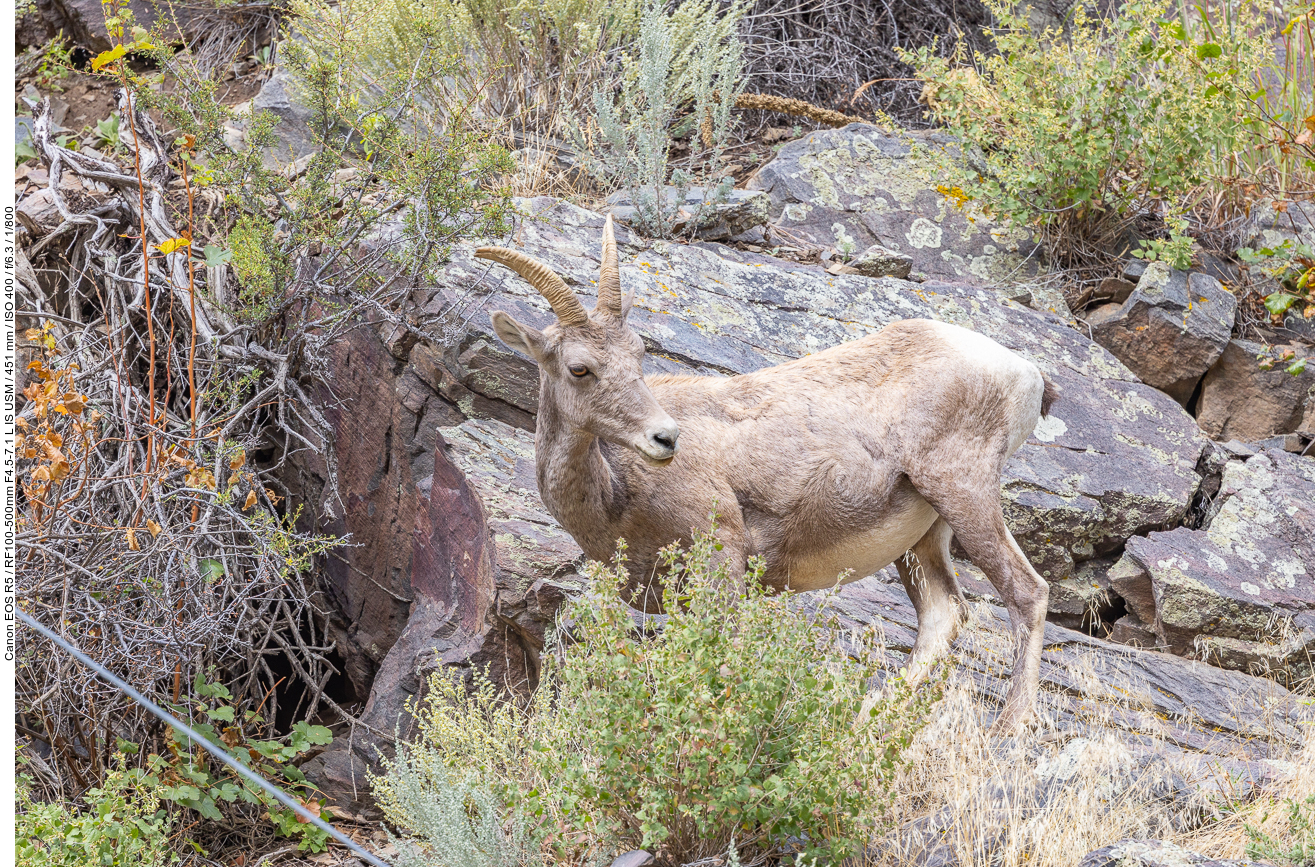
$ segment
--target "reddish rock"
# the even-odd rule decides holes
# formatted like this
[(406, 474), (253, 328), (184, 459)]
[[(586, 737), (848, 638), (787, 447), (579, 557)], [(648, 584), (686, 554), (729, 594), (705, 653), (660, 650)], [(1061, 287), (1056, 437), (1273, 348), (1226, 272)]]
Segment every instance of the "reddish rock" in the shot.
[(1147, 266), (1134, 291), (1116, 311), (1101, 310), (1092, 317), (1092, 337), (1132, 370), (1142, 381), (1162, 391), (1185, 406), (1197, 384), (1228, 344), (1237, 304), (1236, 299), (1214, 278), (1202, 273), (1184, 274), (1155, 261)]
[(1231, 340), (1203, 380), (1198, 408), (1197, 421), (1203, 431), (1213, 439), (1255, 442), (1277, 434), (1286, 434), (1302, 429), (1303, 424), (1315, 425), (1315, 421), (1303, 423), (1303, 415), (1315, 409), (1315, 364), (1297, 376), (1287, 373), (1281, 364), (1270, 370), (1262, 370), (1258, 360), (1268, 354), (1261, 344), (1240, 340)]

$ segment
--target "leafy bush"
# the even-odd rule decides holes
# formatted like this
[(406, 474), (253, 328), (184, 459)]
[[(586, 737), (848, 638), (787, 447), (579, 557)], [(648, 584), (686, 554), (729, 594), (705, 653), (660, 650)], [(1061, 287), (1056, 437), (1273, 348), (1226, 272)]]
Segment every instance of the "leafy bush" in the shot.
[[(593, 92), (594, 126), (575, 125), (577, 146), (592, 156), (591, 172), (605, 184), (626, 188), (637, 210), (637, 223), (646, 233), (668, 238), (676, 228), (678, 215), (694, 177), (684, 170), (670, 171), (668, 154), (677, 111), (692, 108), (688, 132), (697, 129), (703, 145), (711, 151), (706, 173), (715, 178), (723, 148), (730, 131), (735, 100), (744, 87), (742, 53), (736, 30), (747, 4), (740, 0), (723, 9), (715, 0), (686, 0), (668, 15), (663, 4), (651, 0), (645, 5), (639, 28), (638, 55), (624, 57), (618, 94), (602, 87)], [(723, 179), (705, 202), (715, 203), (730, 190), (729, 179)], [(664, 192), (668, 182), (677, 189), (674, 197)], [(596, 139), (580, 130), (596, 128)], [(695, 214), (689, 224), (697, 226), (702, 215)]]
[(947, 60), (926, 49), (906, 55), (927, 83), (925, 92), (936, 117), (984, 155), (981, 175), (967, 189), (998, 215), (1040, 228), (1053, 261), (1062, 267), (1079, 267), (1118, 250), (1136, 220), (1150, 216), (1164, 221), (1170, 243), (1152, 248), (1155, 255), (1181, 264), (1187, 197), (1231, 153), (1241, 126), (1252, 115), (1256, 74), (1271, 56), (1254, 11), (1243, 9), (1226, 33), (1208, 28), (1194, 40), (1181, 21), (1167, 20), (1165, 0), (1134, 0), (1120, 5), (1118, 13), (1099, 18), (1079, 3), (1065, 32), (1035, 31), (1023, 10), (1001, 0), (989, 0), (998, 24), (990, 32), (1000, 53), (972, 58), (980, 74), (962, 66), (968, 59), (962, 50)]
[(493, 687), (480, 679), (470, 695), (441, 673), (431, 676), (428, 695), (415, 710), (421, 734), (375, 782), (375, 792), (390, 822), (418, 837), (426, 851), (436, 851), (437, 829), (461, 824), (455, 805), (465, 798), (469, 827), (447, 832), (470, 841), (489, 821), (485, 796), (492, 796), (510, 827), (532, 822), (531, 830), (502, 839), (537, 840), (564, 853), (598, 852), (600, 845), (650, 848), (673, 864), (732, 850), (746, 856), (787, 849), (839, 858), (855, 852), (879, 825), (899, 757), (938, 694), (934, 687), (916, 694), (899, 685), (865, 703), (865, 684), (880, 672), (880, 646), (871, 633), (851, 634), (842, 648), (825, 601), (769, 594), (760, 585), (761, 566), (749, 572), (740, 591), (717, 557), (718, 543), (700, 534), (688, 552), (667, 551), (666, 621), (655, 636), (638, 633), (623, 597), (625, 569), (591, 565), (592, 593), (568, 612), (569, 636), (555, 651), (530, 711), (498, 702)]
[(31, 779), (21, 773), (17, 778), (17, 796), (15, 833), (17, 862), (20, 867), (151, 867), (171, 862), (171, 825), (161, 807), (162, 794), (160, 785), (144, 778), (140, 771), (126, 770), (124, 756), (115, 756), (115, 769), (108, 771), (102, 784), (87, 791), (81, 798), (83, 808), (57, 802), (48, 803), (32, 799)]
[[(259, 807), (280, 835), (298, 840), (298, 849), (317, 853), (327, 848), (327, 833), (304, 820), (265, 791), (209, 757), (187, 737), (171, 729), (167, 756), (151, 754), (136, 777), (161, 799), (193, 811), (208, 821), (229, 824), (233, 821), (231, 804)], [(265, 725), (260, 714), (237, 705), (228, 689), (221, 683), (208, 682), (198, 673), (189, 702), (172, 704), (171, 709), (211, 743), (226, 747), (235, 760), (300, 798), (305, 806), (312, 809), (321, 803), (312, 798), (313, 789), (299, 769), (289, 763), (317, 745), (325, 745), (333, 739), (329, 728), (298, 721), (285, 739), (261, 739), (249, 736), (247, 731)], [(120, 742), (121, 751), (137, 753), (137, 746)]]
[(1278, 325), (1289, 311), (1295, 308), (1306, 319), (1315, 318), (1315, 248), (1286, 238), (1282, 243), (1273, 247), (1256, 248), (1245, 247), (1238, 251), (1239, 258), (1249, 265), (1259, 268), (1279, 283), (1279, 289), (1266, 296), (1264, 300), (1266, 309)]

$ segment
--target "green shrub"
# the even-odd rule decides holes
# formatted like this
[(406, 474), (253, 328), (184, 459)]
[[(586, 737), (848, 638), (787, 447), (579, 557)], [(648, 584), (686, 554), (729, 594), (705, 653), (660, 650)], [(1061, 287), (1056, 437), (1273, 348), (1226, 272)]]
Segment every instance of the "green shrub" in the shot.
[[(733, 105), (744, 85), (742, 47), (735, 30), (747, 7), (744, 0), (737, 0), (724, 9), (715, 0), (686, 0), (668, 15), (663, 4), (651, 0), (645, 5), (639, 27), (638, 54), (624, 56), (618, 94), (611, 88), (597, 88), (593, 96), (594, 126), (574, 125), (576, 145), (590, 156), (590, 171), (605, 185), (626, 188), (637, 211), (637, 225), (646, 233), (667, 238), (674, 232), (686, 192), (696, 179), (688, 172), (669, 168), (669, 154), (675, 118), (681, 109), (691, 110), (686, 133), (711, 151), (705, 173), (718, 184), (707, 198), (713, 205), (730, 191), (730, 178), (716, 178), (724, 145), (731, 130)], [(677, 189), (674, 198), (664, 193), (668, 183)], [(701, 213), (688, 220), (691, 227), (699, 225)], [(593, 139), (580, 130), (595, 128), (597, 135)]]
[(162, 797), (159, 784), (145, 779), (140, 771), (126, 770), (122, 754), (115, 757), (115, 769), (108, 771), (102, 784), (87, 791), (82, 797), (81, 807), (33, 800), (29, 778), (18, 775), (15, 836), (17, 849), (17, 862), (20, 867), (151, 867), (175, 861), (170, 843), (171, 825), (161, 807)]
[[(144, 769), (133, 771), (137, 778), (161, 799), (199, 814), (207, 822), (233, 824), (235, 809), (244, 805), (259, 808), (261, 816), (272, 823), (279, 835), (297, 840), (299, 850), (317, 852), (327, 849), (327, 832), (305, 821), (266, 792), (217, 761), (175, 729), (170, 731), (167, 756), (153, 754), (146, 758)], [(333, 738), (329, 728), (298, 721), (285, 738), (263, 739), (253, 736), (266, 722), (257, 712), (240, 707), (223, 683), (209, 682), (198, 672), (188, 702), (172, 704), (170, 709), (211, 743), (227, 747), (232, 758), (301, 800), (312, 811), (323, 804), (312, 797), (313, 788), (292, 761), (316, 746), (329, 743)], [(120, 743), (121, 750), (137, 752), (136, 745)]]
[(447, 76), (420, 80), (418, 98), (437, 110), (436, 119), (445, 121), (449, 106), (466, 106), (489, 116), (516, 120), (518, 124), (543, 132), (551, 132), (562, 114), (584, 109), (606, 52), (636, 35), (640, 0), (616, 0), (604, 4), (587, 0), (439, 0), (418, 4), (402, 0), (348, 0), (331, 4), (323, 0), (293, 0), (292, 9), (298, 20), (295, 28), (313, 44), (328, 43), (345, 24), (352, 34), (354, 50), (343, 69), (346, 77), (365, 89), (398, 75), (405, 76), (428, 56), (461, 57), (467, 62)]
[[(442, 673), (431, 676), (427, 697), (414, 709), (421, 737), (402, 751), (373, 789), (389, 820), (417, 839), (421, 849), (434, 852), (435, 831), (456, 819), (430, 820), (435, 800), (466, 798), (469, 827), (452, 833), (469, 840), (480, 824), (490, 827), (484, 795), (492, 795), (508, 828), (532, 823), (528, 831), (505, 839), (536, 840), (565, 856), (607, 855), (606, 847), (649, 847), (671, 864), (734, 851), (749, 857), (786, 848), (808, 855), (844, 856), (855, 852), (880, 825), (899, 757), (938, 694), (934, 687), (916, 694), (900, 685), (865, 704), (865, 684), (880, 671), (881, 648), (872, 633), (847, 634), (842, 646), (825, 600), (768, 594), (759, 584), (760, 566), (745, 576), (742, 590), (716, 559), (718, 544), (700, 534), (688, 552), (667, 551), (670, 585), (663, 595), (669, 613), (656, 635), (639, 634), (623, 597), (625, 569), (591, 565), (592, 593), (567, 611), (569, 634), (546, 662), (543, 683), (529, 711), (497, 700), (493, 687), (481, 678), (470, 694)], [(436, 813), (456, 818), (455, 808)]]
[(1134, 0), (1120, 5), (1117, 15), (1097, 17), (1079, 3), (1065, 32), (1036, 32), (1027, 20), (1027, 10), (999, 0), (987, 0), (998, 23), (990, 32), (1000, 53), (972, 58), (979, 72), (967, 67), (962, 47), (952, 58), (941, 58), (928, 48), (905, 55), (928, 85), (925, 92), (936, 117), (984, 156), (980, 176), (966, 188), (996, 214), (1040, 228), (1053, 261), (1061, 267), (1077, 267), (1116, 250), (1135, 220), (1151, 215), (1164, 221), (1169, 242), (1152, 248), (1154, 255), (1182, 264), (1188, 195), (1230, 156), (1243, 124), (1252, 115), (1256, 73), (1272, 56), (1254, 12), (1243, 9), (1226, 33), (1207, 27), (1194, 40), (1180, 20), (1168, 20), (1165, 0)]

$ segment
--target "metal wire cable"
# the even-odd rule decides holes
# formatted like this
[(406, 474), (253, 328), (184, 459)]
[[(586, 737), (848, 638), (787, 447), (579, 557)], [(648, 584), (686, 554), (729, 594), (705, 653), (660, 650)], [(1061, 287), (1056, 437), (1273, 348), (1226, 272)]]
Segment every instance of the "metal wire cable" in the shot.
[(266, 791), (283, 804), (331, 836), (374, 867), (392, 867), (388, 863), (373, 855), (263, 778), (231, 757), (226, 751), (215, 745), (100, 665), (86, 656), (76, 648), (23, 611), (16, 610), (19, 620), (72, 655), (77, 660), (163, 721), (188, 736), (243, 777)]

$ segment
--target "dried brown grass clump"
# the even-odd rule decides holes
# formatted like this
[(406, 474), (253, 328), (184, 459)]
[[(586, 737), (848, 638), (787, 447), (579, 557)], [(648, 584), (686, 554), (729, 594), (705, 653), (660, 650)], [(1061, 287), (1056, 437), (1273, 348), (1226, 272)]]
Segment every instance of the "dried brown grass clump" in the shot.
[[(950, 674), (944, 699), (934, 708), (934, 720), (918, 735), (903, 756), (906, 761), (892, 792), (889, 817), (895, 829), (868, 849), (864, 863), (870, 867), (895, 867), (913, 863), (993, 864), (997, 867), (1071, 867), (1092, 851), (1124, 838), (1167, 839), (1212, 857), (1242, 858), (1247, 838), (1244, 825), (1258, 826), (1281, 842), (1286, 807), (1278, 799), (1315, 793), (1315, 737), (1297, 759), (1298, 772), (1241, 812), (1201, 790), (1191, 795), (1175, 788), (1183, 781), (1192, 786), (1202, 765), (1180, 765), (1172, 734), (1175, 725), (1136, 700), (1137, 693), (1101, 677), (1094, 656), (1080, 655), (1067, 668), (1065, 679), (1081, 698), (1043, 694), (1035, 730), (1017, 738), (1003, 738), (991, 729), (996, 714), (991, 701), (983, 701), (983, 673), (992, 677), (1006, 674), (1009, 646), (1007, 634), (979, 624), (987, 609), (974, 605), (974, 616), (955, 652), (956, 670)], [(1196, 832), (1183, 831), (1204, 817), (1213, 823)]]
[(868, 119), (850, 115), (817, 106), (802, 100), (764, 94), (743, 93), (736, 98), (735, 105), (741, 109), (754, 109), (782, 113), (805, 118), (824, 125), (837, 128), (853, 123), (869, 123)]

